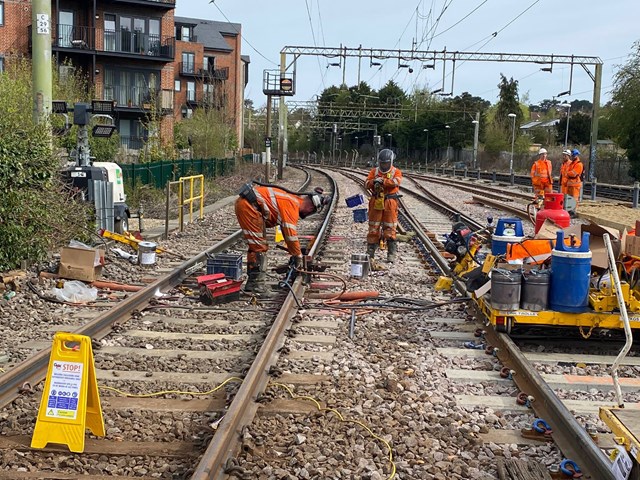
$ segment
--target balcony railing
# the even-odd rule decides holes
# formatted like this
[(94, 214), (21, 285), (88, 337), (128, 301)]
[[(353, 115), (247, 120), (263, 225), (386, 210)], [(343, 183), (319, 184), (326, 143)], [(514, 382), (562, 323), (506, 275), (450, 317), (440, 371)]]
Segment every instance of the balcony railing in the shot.
[(124, 53), (144, 56), (161, 57), (169, 59), (173, 59), (175, 50), (175, 37), (163, 37), (153, 34), (147, 34), (137, 31), (119, 30), (104, 30), (104, 38), (103, 51), (108, 52)]
[(154, 99), (157, 103), (157, 109), (164, 111), (173, 111), (174, 91), (169, 89), (158, 90), (154, 91), (148, 87), (120, 86), (105, 85), (103, 88), (103, 100), (112, 100), (116, 102), (116, 107), (121, 107), (136, 108), (146, 110), (151, 110)]
[[(132, 32), (127, 30), (98, 30), (94, 27), (78, 26), (62, 24), (57, 24), (56, 29), (52, 36), (52, 44), (54, 48), (65, 48), (79, 50), (85, 50), (103, 52), (110, 52), (144, 57), (161, 58), (171, 62), (174, 58), (175, 46), (175, 37), (164, 37), (159, 35), (147, 34), (137, 31)], [(32, 48), (31, 40), (32, 25), (28, 25), (27, 29), (28, 41), (28, 49)], [(96, 40), (96, 32), (102, 36), (102, 42)]]
[(140, 150), (144, 148), (146, 140), (146, 138), (139, 136), (132, 136), (120, 135), (120, 142), (122, 146), (128, 149), (133, 150)]
[(201, 66), (197, 66), (194, 62), (180, 62), (179, 67), (180, 75), (199, 77), (206, 79), (223, 80), (227, 80), (229, 76), (229, 68), (227, 67), (216, 69), (205, 69)]
[(95, 47), (95, 29), (91, 27), (76, 26), (70, 25), (59, 24), (58, 23), (53, 41), (53, 47), (64, 48), (84, 49), (93, 50)]

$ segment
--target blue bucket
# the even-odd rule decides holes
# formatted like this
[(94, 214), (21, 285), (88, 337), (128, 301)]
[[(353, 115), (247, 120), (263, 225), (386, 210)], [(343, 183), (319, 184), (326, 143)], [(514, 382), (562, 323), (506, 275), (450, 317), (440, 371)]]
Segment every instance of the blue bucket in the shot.
[(564, 244), (564, 231), (558, 231), (555, 249), (551, 253), (551, 272), (549, 296), (549, 308), (553, 311), (575, 313), (584, 312), (588, 306), (588, 298), (590, 282), (592, 254), (589, 248), (589, 232), (583, 233), (580, 247), (571, 247)]
[(354, 222), (359, 223), (363, 223), (367, 221), (368, 219), (368, 210), (365, 208), (361, 209), (357, 209), (353, 210), (353, 216)]
[(507, 245), (510, 243), (520, 243), (524, 238), (524, 233), (521, 219), (515, 218), (504, 218), (499, 219), (493, 236), (492, 237), (491, 253), (494, 255), (504, 255), (507, 251)]

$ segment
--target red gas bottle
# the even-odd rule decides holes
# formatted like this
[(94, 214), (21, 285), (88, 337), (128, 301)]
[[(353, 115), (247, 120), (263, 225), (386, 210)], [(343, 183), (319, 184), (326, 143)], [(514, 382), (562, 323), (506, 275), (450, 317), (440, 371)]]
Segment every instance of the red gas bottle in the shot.
[(544, 222), (548, 218), (561, 228), (565, 228), (570, 226), (570, 215), (564, 208), (564, 193), (545, 193), (543, 208), (536, 213), (535, 229), (535, 233), (538, 233)]

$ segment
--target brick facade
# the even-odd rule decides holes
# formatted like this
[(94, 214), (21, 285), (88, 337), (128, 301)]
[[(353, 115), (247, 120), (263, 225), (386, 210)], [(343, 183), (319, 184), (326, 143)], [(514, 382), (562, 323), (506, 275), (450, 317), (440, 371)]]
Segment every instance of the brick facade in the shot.
[[(216, 108), (224, 108), (240, 142), (242, 142), (242, 117), (244, 97), (244, 82), (241, 57), (241, 35), (219, 31), (227, 45), (217, 51), (197, 42), (175, 41), (175, 29), (174, 8), (167, 9), (151, 2), (147, 5), (123, 2), (119, 4), (98, 0), (95, 13), (93, 3), (82, 0), (57, 0), (61, 12), (73, 12), (73, 26), (58, 25), (59, 15), (55, 9), (56, 1), (52, 1), (52, 40), (54, 47), (53, 55), (60, 63), (69, 58), (75, 67), (86, 72), (95, 90), (96, 98), (115, 100), (118, 108), (116, 118), (122, 138), (127, 136), (122, 132), (141, 132), (140, 127), (149, 114), (149, 93), (139, 93), (154, 83), (160, 88), (159, 94), (168, 110), (164, 110), (160, 129), (163, 142), (173, 141), (173, 124), (181, 119), (184, 107), (195, 108), (203, 104), (197, 101), (187, 104), (186, 91), (188, 80), (196, 83), (196, 100), (203, 100), (205, 82), (193, 75), (184, 77), (180, 72), (183, 51), (195, 53), (195, 66), (202, 69), (204, 56), (215, 57), (215, 69), (228, 68), (228, 78), (206, 81), (214, 87), (214, 96), (222, 102)], [(29, 28), (31, 24), (31, 0), (0, 0), (4, 5), (4, 21), (0, 28), (0, 56), (7, 63), (11, 58), (30, 55)], [(162, 53), (165, 44), (174, 45), (172, 58), (164, 58), (164, 54), (144, 51), (157, 43), (155, 35), (143, 34), (147, 40), (139, 51), (135, 51), (137, 43), (122, 55), (117, 44), (126, 42), (119, 29), (112, 27), (105, 33), (105, 22), (115, 17), (119, 23), (121, 17), (145, 19), (150, 24), (154, 18), (160, 21), (160, 47)], [(181, 80), (180, 91), (174, 91), (175, 80)], [(136, 33), (129, 33), (130, 42), (136, 42)], [(232, 31), (239, 30), (239, 26), (234, 26)], [(223, 25), (217, 22), (202, 22)]]

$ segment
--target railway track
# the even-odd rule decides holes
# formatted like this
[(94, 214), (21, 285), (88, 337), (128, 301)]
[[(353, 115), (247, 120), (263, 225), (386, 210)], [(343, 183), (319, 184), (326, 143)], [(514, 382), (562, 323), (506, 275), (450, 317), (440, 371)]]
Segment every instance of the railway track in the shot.
[[(3, 468), (0, 478), (38, 478), (42, 471), (57, 479), (77, 478), (79, 471), (88, 478), (127, 476), (142, 478), (270, 478), (393, 478), (396, 473), (405, 478), (498, 478), (497, 456), (536, 460), (543, 466), (557, 465), (563, 457), (554, 446), (521, 437), (520, 430), (529, 426), (535, 417), (529, 408), (515, 403), (520, 390), (535, 398), (533, 410), (562, 427), (554, 439), (565, 454), (570, 455), (594, 478), (605, 478), (597, 468), (602, 458), (583, 426), (588, 423), (605, 432), (586, 404), (589, 395), (606, 399), (606, 384), (598, 385), (597, 392), (572, 391), (604, 373), (596, 365), (610, 360), (601, 356), (579, 356), (588, 367), (576, 366), (574, 353), (521, 351), (504, 336), (475, 338), (474, 331), (488, 328), (465, 312), (465, 298), (433, 291), (436, 276), (449, 268), (438, 239), (450, 230), (452, 218), (461, 208), (453, 202), (437, 211), (425, 206), (421, 183), (405, 182), (415, 192), (402, 198), (405, 228), (417, 232), (413, 240), (400, 246), (400, 261), (364, 279), (350, 278), (350, 254), (365, 251), (366, 224), (354, 223), (351, 212), (339, 201), (325, 242), (316, 241), (315, 257), (333, 277), (314, 277), (306, 288), (296, 282), (285, 313), (279, 313), (276, 304), (254, 305), (234, 302), (211, 310), (170, 300), (177, 292), (153, 300), (151, 309), (137, 303), (135, 316), (100, 341), (95, 353), (100, 382), (133, 393), (146, 394), (165, 389), (206, 392), (236, 375), (242, 382), (233, 380), (206, 395), (176, 394), (154, 398), (128, 398), (102, 391), (107, 421), (107, 439), (89, 439), (84, 456), (56, 450), (35, 451), (28, 449), (29, 434), (41, 392), (15, 400), (19, 414), (4, 410), (11, 427), (3, 429)], [(347, 303), (332, 300), (345, 286), (349, 290), (378, 291), (380, 298)], [(352, 172), (335, 173), (339, 200), (359, 191)], [(498, 355), (462, 347), (468, 341), (498, 345)], [(465, 205), (466, 220), (482, 227), (480, 208)], [(498, 373), (505, 365), (518, 373), (511, 379), (501, 378)], [(578, 368), (591, 375), (582, 384), (572, 377)], [(115, 315), (114, 310), (142, 295), (135, 294), (101, 316)], [(69, 325), (92, 321), (85, 316), (67, 320)], [(577, 439), (586, 446), (577, 457), (573, 454)], [(629, 359), (627, 376), (632, 376), (636, 364)], [(577, 413), (578, 419), (569, 413), (558, 397)], [(302, 234), (316, 238), (310, 224)], [(436, 191), (431, 206), (445, 196)], [(264, 360), (251, 364), (257, 350)], [(168, 273), (180, 270), (184, 277), (185, 263)], [(530, 387), (531, 383), (540, 385), (540, 393)]]

